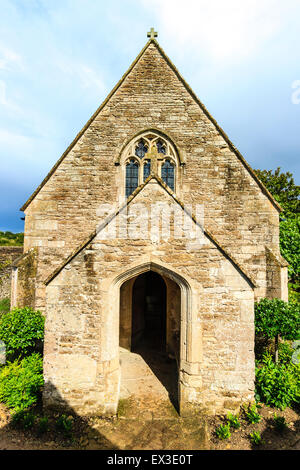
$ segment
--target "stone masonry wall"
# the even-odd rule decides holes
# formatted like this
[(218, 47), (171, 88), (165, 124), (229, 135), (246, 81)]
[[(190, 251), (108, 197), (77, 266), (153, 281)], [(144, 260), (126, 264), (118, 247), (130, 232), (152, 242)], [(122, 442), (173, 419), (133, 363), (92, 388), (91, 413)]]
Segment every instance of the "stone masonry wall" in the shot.
[[(254, 315), (253, 308), (254, 298), (253, 287), (245, 277), (234, 265), (208, 238), (202, 248), (190, 251), (187, 240), (172, 237), (168, 240), (161, 240), (156, 243), (145, 237), (137, 239), (102, 239), (101, 232), (70, 261), (47, 285), (46, 325), (44, 370), (45, 378), (44, 405), (57, 406), (67, 404), (82, 414), (113, 414), (117, 409), (120, 377), (119, 356), (119, 297), (120, 287), (117, 281), (125, 273), (131, 271), (135, 277), (134, 269), (148, 262), (181, 285), (182, 297), (180, 359), (180, 399), (182, 414), (187, 413), (196, 406), (211, 413), (235, 411), (243, 401), (252, 401), (254, 392)], [(149, 204), (154, 201), (169, 202), (171, 197), (155, 180), (151, 180), (130, 204)], [(184, 281), (176, 280), (177, 272)]]
[(0, 300), (4, 298), (10, 298), (11, 292), (11, 263), (17, 258), (22, 255), (23, 251), (23, 246), (0, 246)]
[(268, 295), (268, 284), (265, 246), (269, 246), (275, 253), (279, 253), (279, 223), (278, 212), (250, 174), (168, 64), (156, 45), (152, 42), (123, 82), (26, 209), (25, 232), (25, 250), (39, 246), (39, 259), (37, 277), (36, 307), (44, 309), (45, 303), (45, 279), (95, 228), (98, 222), (97, 209), (101, 203), (118, 203), (120, 185), (125, 184), (121, 176), (123, 169), (113, 164), (123, 147), (135, 134), (146, 129), (159, 129), (170, 137), (187, 163), (179, 169), (181, 184), (180, 192), (183, 203), (204, 204), (205, 225), (247, 268), (257, 281), (256, 296)]

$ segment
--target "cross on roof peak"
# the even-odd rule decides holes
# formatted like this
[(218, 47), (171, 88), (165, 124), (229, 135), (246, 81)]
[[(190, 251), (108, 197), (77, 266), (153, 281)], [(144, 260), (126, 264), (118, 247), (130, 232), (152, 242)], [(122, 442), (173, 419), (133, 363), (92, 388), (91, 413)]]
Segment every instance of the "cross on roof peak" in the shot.
[(158, 35), (158, 33), (154, 30), (153, 26), (147, 34), (147, 37), (151, 39), (155, 39)]

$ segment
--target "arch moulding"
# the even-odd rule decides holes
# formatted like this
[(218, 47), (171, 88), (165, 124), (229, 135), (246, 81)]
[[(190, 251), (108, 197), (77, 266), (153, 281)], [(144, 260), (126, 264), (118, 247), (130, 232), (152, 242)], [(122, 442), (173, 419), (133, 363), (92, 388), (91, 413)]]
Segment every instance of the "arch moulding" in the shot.
[(173, 138), (173, 137), (164, 132), (159, 129), (151, 127), (152, 128), (146, 128), (139, 131), (131, 136), (130, 138), (126, 139), (122, 146), (120, 151), (117, 152), (114, 159), (114, 164), (118, 167), (121, 163), (121, 159), (127, 146), (133, 141), (137, 139), (144, 134), (147, 133), (151, 134), (151, 132), (160, 136), (171, 143), (177, 155), (178, 161), (180, 166), (184, 166), (186, 162), (184, 154), (180, 151)]
[[(178, 387), (179, 407), (180, 411), (184, 415), (189, 395), (189, 390), (187, 390), (185, 380), (186, 374), (191, 374), (191, 370), (195, 369), (195, 362), (199, 363), (200, 357), (195, 358), (193, 349), (196, 344), (199, 351), (199, 343), (202, 343), (202, 335), (198, 336), (200, 323), (197, 317), (197, 306), (199, 294), (201, 290), (201, 286), (196, 287), (195, 282), (191, 282), (168, 266), (154, 261), (146, 261), (136, 265), (132, 266), (106, 281), (102, 288), (107, 294), (105, 330), (104, 338), (107, 338), (108, 342), (105, 347), (109, 347), (110, 360), (114, 359), (119, 362), (119, 338), (120, 316), (120, 288), (125, 282), (138, 276), (148, 271), (153, 271), (172, 280), (179, 286), (181, 294), (180, 329), (180, 350), (179, 373)], [(119, 391), (115, 403), (117, 408), (119, 397)], [(197, 331), (197, 337), (194, 335)], [(121, 377), (118, 378), (120, 383)]]

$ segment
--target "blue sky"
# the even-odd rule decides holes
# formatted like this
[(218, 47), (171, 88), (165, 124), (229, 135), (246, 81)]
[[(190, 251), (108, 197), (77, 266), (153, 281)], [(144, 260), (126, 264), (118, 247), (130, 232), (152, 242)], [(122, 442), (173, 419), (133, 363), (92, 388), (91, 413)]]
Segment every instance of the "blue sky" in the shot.
[(23, 231), (23, 223), (19, 209), (39, 184), (82, 127), (127, 69), (147, 41), (146, 33), (153, 25), (158, 31), (160, 44), (195, 92), (253, 168), (274, 169), (279, 166), (285, 171), (291, 171), (299, 185), (300, 161), (300, 1), (294, 0), (209, 0), (109, 0), (1, 0), (0, 28), (0, 230)]

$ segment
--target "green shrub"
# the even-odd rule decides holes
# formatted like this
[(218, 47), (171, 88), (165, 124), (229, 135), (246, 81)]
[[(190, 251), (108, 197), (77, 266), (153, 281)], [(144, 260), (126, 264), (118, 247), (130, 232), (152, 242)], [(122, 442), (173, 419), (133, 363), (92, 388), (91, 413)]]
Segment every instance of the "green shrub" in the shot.
[(43, 434), (47, 432), (49, 428), (49, 421), (47, 416), (43, 416), (45, 417), (41, 417), (38, 422), (38, 432), (39, 434)]
[(230, 425), (229, 423), (225, 425), (220, 425), (220, 426), (216, 428), (215, 432), (217, 437), (222, 440), (227, 439), (231, 437), (230, 429)]
[(71, 433), (72, 428), (73, 424), (73, 420), (65, 415), (63, 414), (57, 419), (56, 424), (56, 429), (60, 431), (67, 436), (69, 436)]
[(25, 429), (29, 429), (33, 427), (35, 420), (35, 416), (33, 412), (31, 411), (22, 410), (17, 412), (13, 413), (12, 417), (12, 421), (14, 426), (22, 427)]
[(18, 427), (16, 426), (21, 426), (23, 420), (24, 414), (26, 411), (24, 410), (20, 410), (22, 411), (15, 411), (12, 415), (12, 422), (13, 426)]
[(1, 300), (0, 301), (0, 316), (4, 314), (9, 312), (10, 308), (10, 300), (9, 298), (5, 298)]
[(262, 443), (262, 439), (261, 435), (259, 431), (255, 431), (252, 433), (250, 433), (250, 438), (252, 443), (256, 445), (260, 445)]
[(43, 339), (44, 335), (44, 318), (40, 311), (35, 311), (28, 307), (23, 308), (16, 308), (0, 317), (0, 339), (6, 344), (6, 353), (8, 357), (13, 358), (17, 357), (19, 355), (25, 355), (31, 353), (36, 350)]
[(41, 354), (33, 353), (32, 355), (20, 360), (16, 360), (8, 364), (0, 369), (0, 401), (7, 405), (7, 407), (16, 412), (25, 410), (37, 402), (41, 388), (43, 384), (43, 380), (42, 367), (43, 367)]
[(258, 412), (255, 404), (252, 405), (245, 409), (245, 414), (248, 421), (248, 422), (252, 424), (257, 423), (261, 420), (261, 417)]
[(256, 393), (261, 401), (268, 405), (283, 409), (295, 403), (299, 403), (300, 399), (300, 366), (292, 363), (274, 363), (270, 354), (266, 353), (258, 367), (256, 367)]
[(239, 420), (239, 415), (234, 415), (230, 413), (227, 416), (227, 421), (231, 428), (238, 429), (240, 428), (241, 424)]
[(294, 352), (294, 350), (292, 346), (287, 342), (281, 342), (283, 343), (279, 343), (279, 363), (282, 364), (290, 364), (291, 362), (292, 356)]
[(275, 413), (273, 418), (274, 420), (275, 427), (278, 432), (282, 432), (287, 428), (287, 424), (284, 416), (280, 416)]

